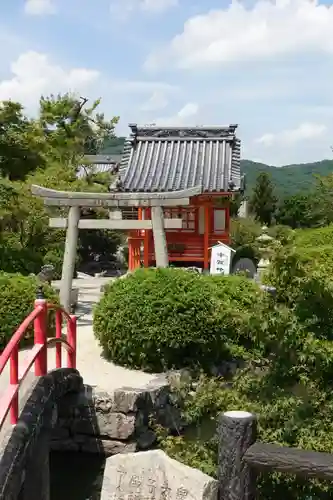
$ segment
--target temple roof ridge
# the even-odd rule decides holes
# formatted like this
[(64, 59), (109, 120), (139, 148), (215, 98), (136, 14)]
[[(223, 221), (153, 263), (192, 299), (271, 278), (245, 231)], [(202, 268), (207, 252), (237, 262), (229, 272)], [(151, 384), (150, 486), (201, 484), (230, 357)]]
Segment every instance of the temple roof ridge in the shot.
[(140, 125), (133, 123), (129, 124), (132, 138), (167, 139), (179, 139), (183, 138), (188, 139), (223, 139), (227, 138), (234, 139), (236, 130), (238, 126), (237, 124), (232, 124), (224, 126), (205, 126), (201, 125), (185, 126), (167, 126), (151, 124), (147, 125)]

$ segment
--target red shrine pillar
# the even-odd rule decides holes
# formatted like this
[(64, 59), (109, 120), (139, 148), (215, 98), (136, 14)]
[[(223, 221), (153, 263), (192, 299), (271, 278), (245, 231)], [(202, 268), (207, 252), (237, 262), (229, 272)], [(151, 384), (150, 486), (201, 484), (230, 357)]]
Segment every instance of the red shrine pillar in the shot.
[[(143, 263), (145, 268), (149, 268), (149, 244), (150, 234), (150, 230), (144, 230), (143, 249)], [(149, 209), (145, 207), (144, 212), (144, 219), (146, 219), (146, 220), (150, 218)]]
[(209, 268), (209, 251), (210, 229), (211, 207), (208, 203), (204, 207), (204, 270), (208, 270)]

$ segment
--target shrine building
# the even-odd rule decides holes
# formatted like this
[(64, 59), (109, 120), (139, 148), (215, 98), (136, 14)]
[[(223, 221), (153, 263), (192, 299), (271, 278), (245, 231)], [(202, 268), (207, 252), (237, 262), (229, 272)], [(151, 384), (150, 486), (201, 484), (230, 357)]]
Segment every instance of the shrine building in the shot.
[[(182, 219), (182, 229), (165, 229), (169, 261), (171, 265), (195, 265), (207, 270), (210, 265), (210, 247), (219, 242), (230, 244), (230, 216), (229, 207), (232, 196), (244, 188), (240, 172), (240, 152), (241, 142), (236, 135), (237, 124), (224, 127), (143, 127), (130, 124), (131, 133), (125, 144), (118, 171), (118, 177), (112, 186), (113, 190), (135, 193), (164, 193), (201, 187), (201, 194), (191, 197), (189, 206), (176, 206), (164, 208), (164, 217)], [(129, 258), (129, 270), (142, 266), (147, 267), (155, 265), (154, 239), (151, 230), (131, 230), (128, 234)], [(129, 209), (122, 209), (121, 218), (151, 219), (151, 208), (133, 207)]]

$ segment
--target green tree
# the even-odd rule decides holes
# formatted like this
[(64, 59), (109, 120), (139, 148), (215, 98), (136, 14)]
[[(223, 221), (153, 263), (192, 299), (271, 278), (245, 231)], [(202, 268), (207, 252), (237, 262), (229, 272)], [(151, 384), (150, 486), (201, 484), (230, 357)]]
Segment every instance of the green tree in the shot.
[(105, 140), (114, 137), (115, 127), (119, 120), (119, 117), (114, 117), (110, 120), (106, 120), (103, 113), (98, 113), (97, 109), (100, 104), (100, 100), (94, 101), (90, 107), (87, 107), (88, 99), (84, 98), (77, 99), (76, 97), (70, 94), (56, 96), (42, 97), (40, 101), (40, 124), (46, 134), (48, 142), (52, 149), (53, 155), (61, 161), (68, 161), (75, 162), (76, 157), (82, 157), (86, 153), (94, 154), (98, 152)]
[(320, 199), (317, 195), (317, 193), (312, 191), (313, 192), (302, 194), (297, 194), (284, 199), (278, 208), (275, 216), (276, 220), (279, 224), (287, 225), (294, 229), (299, 228), (308, 228), (320, 226), (324, 223), (323, 204), (319, 203)]
[[(113, 137), (117, 117), (107, 121), (102, 114), (97, 113), (98, 100), (90, 108), (86, 108), (86, 100), (81, 102), (69, 95), (40, 99), (40, 115), (35, 120), (25, 117), (22, 106), (17, 103), (5, 102), (0, 105), (0, 211), (0, 269), (9, 272), (18, 272), (26, 274), (39, 272), (42, 263), (52, 263), (60, 270), (64, 246), (64, 232), (48, 228), (48, 219), (50, 215), (66, 215), (65, 210), (51, 210), (47, 212), (42, 201), (31, 195), (31, 184), (38, 184), (50, 188), (77, 191), (106, 191), (111, 179), (109, 174), (91, 174), (86, 178), (78, 179), (76, 173), (84, 160), (83, 156), (89, 139), (97, 146), (106, 137)], [(83, 259), (100, 254), (104, 247), (107, 251), (102, 252), (105, 259), (111, 259), (119, 243), (119, 235), (105, 230), (80, 234), (78, 257)], [(105, 216), (101, 209), (97, 209), (91, 217)]]
[(239, 193), (237, 193), (231, 198), (230, 203), (230, 216), (233, 217), (237, 217), (241, 205), (244, 199), (243, 195)]
[(322, 225), (329, 224), (333, 222), (333, 174), (330, 174), (326, 176), (316, 176), (316, 193), (315, 191), (317, 206), (319, 210), (320, 207), (322, 218)]
[(250, 202), (251, 209), (254, 214), (256, 219), (260, 221), (263, 224), (271, 225), (276, 207), (277, 200), (274, 193), (274, 187), (268, 174), (263, 172), (258, 175), (256, 182), (256, 185), (254, 189)]
[(45, 165), (45, 155), (46, 147), (45, 138), (43, 132), (36, 121), (28, 118), (23, 114), (23, 108), (21, 104), (9, 101), (0, 102), (0, 176), (6, 177), (10, 180), (22, 180), (31, 172), (37, 168)]

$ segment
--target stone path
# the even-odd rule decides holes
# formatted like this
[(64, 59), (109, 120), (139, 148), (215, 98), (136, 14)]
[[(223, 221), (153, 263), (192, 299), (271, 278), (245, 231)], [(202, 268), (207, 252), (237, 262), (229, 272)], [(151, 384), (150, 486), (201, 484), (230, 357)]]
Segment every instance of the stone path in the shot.
[[(73, 280), (73, 286), (79, 288), (79, 302), (76, 314), (78, 318), (77, 341), (77, 368), (81, 374), (85, 383), (109, 391), (122, 387), (143, 387), (154, 380), (156, 376), (139, 371), (123, 368), (105, 360), (101, 355), (101, 350), (93, 334), (92, 321), (92, 312), (94, 304), (98, 301), (101, 295), (100, 289), (110, 278), (89, 278)], [(23, 383), (20, 389), (20, 405), (21, 407), (25, 399), (24, 395), (28, 388), (34, 377), (32, 368), (31, 372)], [(0, 395), (4, 393), (9, 383), (9, 363), (0, 377)], [(55, 369), (55, 349), (51, 347), (48, 351), (48, 369)], [(26, 353), (25, 349), (20, 352), (20, 359), (22, 360)], [(66, 353), (63, 349), (63, 366), (65, 366), (66, 358)], [(5, 426), (7, 429), (8, 421)]]
[(101, 357), (101, 350), (93, 334), (92, 323), (92, 309), (94, 305), (99, 299), (100, 295), (100, 287), (111, 279), (109, 278), (92, 278), (94, 279), (74, 280), (74, 287), (79, 286), (79, 305), (76, 313), (78, 317), (77, 348), (77, 367), (81, 374), (85, 383), (92, 385), (96, 385), (103, 389), (110, 390), (125, 386), (128, 387), (140, 387), (147, 384), (155, 378), (154, 375), (117, 366), (107, 361)]

